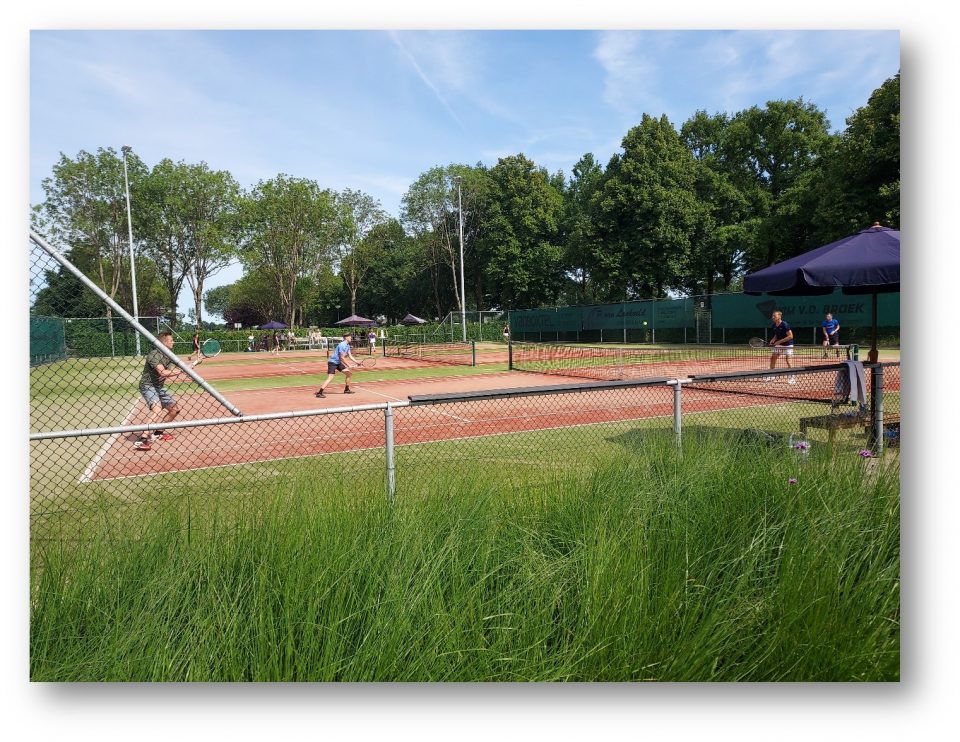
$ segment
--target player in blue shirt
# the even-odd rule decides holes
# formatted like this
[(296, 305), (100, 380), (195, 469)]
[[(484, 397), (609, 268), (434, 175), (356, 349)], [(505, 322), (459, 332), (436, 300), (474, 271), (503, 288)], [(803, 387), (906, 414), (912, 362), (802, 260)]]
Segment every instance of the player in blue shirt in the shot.
[[(788, 368), (792, 368), (790, 358), (793, 354), (794, 338), (792, 330), (788, 323), (782, 319), (782, 311), (774, 311), (771, 316), (773, 324), (771, 328), (773, 335), (769, 342), (773, 348), (770, 360), (770, 370), (774, 369), (779, 358), (783, 356)], [(794, 376), (789, 376), (788, 384), (795, 384), (796, 380)], [(773, 377), (766, 377), (767, 382)]]
[(350, 389), (350, 381), (352, 374), (352, 370), (344, 361), (348, 358), (355, 366), (361, 365), (352, 355), (350, 342), (352, 338), (352, 333), (344, 333), (342, 341), (336, 347), (328, 359), (328, 374), (327, 378), (315, 394), (316, 398), (325, 398), (324, 390), (334, 378), (337, 371), (342, 371), (346, 377), (344, 394), (351, 394), (355, 393)]
[[(839, 321), (833, 318), (832, 313), (825, 313), (825, 319), (821, 324), (823, 335), (823, 344), (824, 348), (831, 346), (839, 346), (839, 333), (840, 325)], [(827, 352), (825, 349), (823, 357), (827, 357)], [(839, 356), (839, 349), (836, 354)]]

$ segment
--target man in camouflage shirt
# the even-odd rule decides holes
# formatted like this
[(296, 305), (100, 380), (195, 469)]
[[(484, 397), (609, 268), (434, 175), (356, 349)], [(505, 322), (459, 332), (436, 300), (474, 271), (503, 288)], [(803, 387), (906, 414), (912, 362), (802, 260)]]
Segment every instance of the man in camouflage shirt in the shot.
[[(179, 411), (176, 401), (164, 387), (166, 380), (182, 372), (164, 353), (154, 347), (147, 355), (139, 386), (139, 390), (151, 413), (152, 423), (168, 422), (174, 419)], [(134, 445), (134, 449), (148, 451), (152, 449), (151, 442), (155, 440), (171, 440), (174, 436), (159, 428), (151, 434), (148, 430), (143, 432)], [(171, 332), (163, 331), (157, 337), (166, 348), (173, 349), (173, 336)]]

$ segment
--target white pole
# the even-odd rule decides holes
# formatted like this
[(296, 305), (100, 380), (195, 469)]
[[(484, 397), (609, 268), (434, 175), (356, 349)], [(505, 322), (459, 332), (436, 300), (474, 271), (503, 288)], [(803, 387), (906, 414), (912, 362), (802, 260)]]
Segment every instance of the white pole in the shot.
[[(131, 151), (131, 147), (124, 145), (121, 149), (123, 156), (124, 173), (128, 223), (128, 234), (131, 269), (131, 281), (133, 308), (133, 316), (136, 321), (139, 321), (138, 314), (138, 303), (134, 252), (133, 243), (132, 224), (131, 205), (128, 178), (127, 165), (127, 154)], [(140, 338), (139, 333), (135, 332), (136, 355), (141, 356)]]
[(461, 191), (461, 176), (455, 176), (457, 181), (458, 193), (459, 229), (460, 255), (460, 284), (461, 314), (462, 334), (463, 342), (466, 342), (467, 338), (465, 319), (465, 283), (464, 279), (463, 226), (463, 221)]

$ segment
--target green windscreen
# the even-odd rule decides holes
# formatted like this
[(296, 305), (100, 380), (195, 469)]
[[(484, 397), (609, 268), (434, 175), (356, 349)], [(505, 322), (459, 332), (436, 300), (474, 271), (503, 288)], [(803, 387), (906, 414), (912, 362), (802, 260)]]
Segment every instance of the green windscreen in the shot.
[(67, 356), (66, 348), (65, 325), (63, 318), (34, 315), (30, 317), (30, 367), (56, 361), (65, 360)]

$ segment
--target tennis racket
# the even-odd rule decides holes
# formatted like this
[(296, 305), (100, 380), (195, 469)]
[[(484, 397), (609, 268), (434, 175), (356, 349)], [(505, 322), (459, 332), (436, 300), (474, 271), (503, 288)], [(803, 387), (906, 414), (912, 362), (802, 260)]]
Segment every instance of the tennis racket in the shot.
[(364, 368), (372, 368), (376, 366), (377, 359), (373, 357), (368, 357), (360, 362), (360, 366)]
[(753, 348), (761, 348), (767, 346), (767, 342), (761, 338), (757, 337), (751, 337), (748, 342), (749, 346)]
[(221, 351), (221, 344), (216, 340), (211, 338), (204, 341), (200, 347), (200, 355), (192, 364), (192, 366), (197, 366), (206, 358), (211, 358), (217, 356)]

